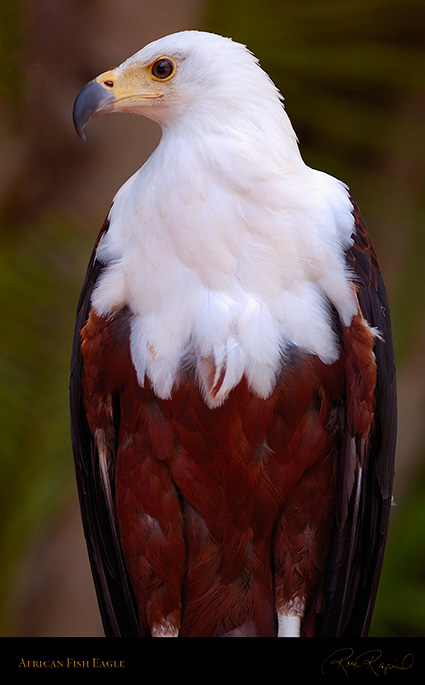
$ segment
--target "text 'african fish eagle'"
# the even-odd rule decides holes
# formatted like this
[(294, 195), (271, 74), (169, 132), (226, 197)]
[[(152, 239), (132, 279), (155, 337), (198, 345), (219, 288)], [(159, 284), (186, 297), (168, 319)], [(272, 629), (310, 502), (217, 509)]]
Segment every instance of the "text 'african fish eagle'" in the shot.
[(105, 633), (109, 636), (360, 636), (368, 633), (381, 568), (390, 511), (395, 439), (395, 376), (388, 304), (377, 261), (363, 220), (344, 183), (305, 165), (278, 91), (247, 48), (226, 38), (202, 32), (186, 31), (152, 42), (117, 68), (97, 77), (82, 89), (74, 105), (74, 121), (81, 138), (88, 119), (99, 112), (137, 112), (159, 123), (163, 138), (149, 159), (118, 191), (95, 247), (80, 297), (72, 356), (70, 397), (73, 445), (83, 524)]

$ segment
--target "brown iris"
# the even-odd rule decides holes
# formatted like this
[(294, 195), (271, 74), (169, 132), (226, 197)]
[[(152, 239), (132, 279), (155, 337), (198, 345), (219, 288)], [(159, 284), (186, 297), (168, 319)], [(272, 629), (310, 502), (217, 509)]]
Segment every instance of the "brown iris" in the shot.
[(154, 79), (159, 80), (165, 80), (170, 78), (173, 74), (175, 70), (175, 65), (173, 61), (169, 58), (165, 57), (161, 57), (152, 64), (151, 69), (151, 74)]

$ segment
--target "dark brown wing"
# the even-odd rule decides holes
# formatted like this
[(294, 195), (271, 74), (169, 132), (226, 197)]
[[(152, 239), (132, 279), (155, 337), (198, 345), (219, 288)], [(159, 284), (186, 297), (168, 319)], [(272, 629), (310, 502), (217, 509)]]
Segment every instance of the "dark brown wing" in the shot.
[[(329, 555), (326, 579), (326, 611), (319, 621), (316, 635), (321, 636), (364, 636), (368, 633), (376, 596), (383, 559), (390, 513), (393, 478), (396, 435), (396, 400), (395, 367), (388, 300), (376, 256), (365, 223), (357, 205), (353, 202), (355, 222), (354, 244), (347, 254), (348, 262), (358, 281), (358, 300), (364, 317), (371, 326), (379, 330), (381, 337), (377, 339), (374, 351), (377, 365), (376, 405), (374, 426), (367, 445), (362, 445), (359, 436), (351, 435), (349, 425), (342, 442), (341, 461), (336, 508), (337, 522)], [(348, 494), (344, 485), (347, 481), (353, 486)], [(346, 503), (347, 494), (349, 499), (347, 510)]]
[(99, 240), (108, 229), (109, 224), (106, 220), (99, 235), (89, 263), (78, 306), (71, 358), (70, 381), (70, 398), (71, 432), (79, 500), (84, 531), (92, 573), (105, 633), (108, 637), (139, 636), (137, 613), (121, 555), (112, 514), (103, 488), (99, 465), (99, 458), (93, 436), (89, 429), (82, 399), (82, 389), (84, 366), (81, 351), (81, 330), (87, 321), (90, 310), (90, 299), (93, 288), (102, 270), (102, 264), (96, 260), (96, 251)]

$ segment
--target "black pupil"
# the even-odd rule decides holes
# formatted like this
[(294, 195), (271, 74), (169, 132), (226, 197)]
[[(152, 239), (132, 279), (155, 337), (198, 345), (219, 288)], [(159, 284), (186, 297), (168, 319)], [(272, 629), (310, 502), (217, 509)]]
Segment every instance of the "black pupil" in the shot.
[(153, 65), (152, 69), (152, 73), (156, 78), (163, 79), (167, 78), (173, 73), (174, 66), (171, 60), (167, 59), (160, 59)]

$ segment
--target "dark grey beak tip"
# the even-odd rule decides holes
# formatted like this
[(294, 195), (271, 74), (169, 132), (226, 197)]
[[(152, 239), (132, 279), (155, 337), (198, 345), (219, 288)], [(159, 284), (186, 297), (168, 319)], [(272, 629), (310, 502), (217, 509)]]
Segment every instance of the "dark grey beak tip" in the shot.
[(103, 111), (108, 111), (114, 100), (113, 94), (107, 91), (94, 79), (84, 86), (78, 95), (74, 103), (73, 112), (73, 121), (77, 133), (83, 142), (88, 141), (85, 132), (85, 127), (92, 116)]
[(85, 133), (85, 127), (79, 127), (75, 126), (77, 133), (79, 137), (84, 143), (87, 142), (87, 137)]

